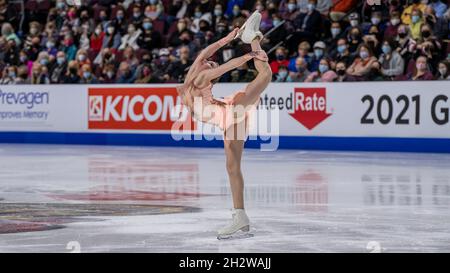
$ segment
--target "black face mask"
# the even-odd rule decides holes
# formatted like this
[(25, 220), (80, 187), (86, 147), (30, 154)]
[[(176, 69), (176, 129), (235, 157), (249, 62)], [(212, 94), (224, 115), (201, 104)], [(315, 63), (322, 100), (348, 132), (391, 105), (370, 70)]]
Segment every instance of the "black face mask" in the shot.
[(398, 34), (400, 38), (405, 38), (406, 37), (406, 33), (400, 33)]
[(337, 70), (336, 73), (340, 76), (342, 76), (346, 74), (346, 71), (344, 70)]
[(431, 34), (430, 31), (423, 31), (422, 34), (423, 37), (426, 38), (430, 37)]
[(76, 75), (77, 73), (78, 72), (76, 68), (70, 68), (69, 71), (72, 75)]

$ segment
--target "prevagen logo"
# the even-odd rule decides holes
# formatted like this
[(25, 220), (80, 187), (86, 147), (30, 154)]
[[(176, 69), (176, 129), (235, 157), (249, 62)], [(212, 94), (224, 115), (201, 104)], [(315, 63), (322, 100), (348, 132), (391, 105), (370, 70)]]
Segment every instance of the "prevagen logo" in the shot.
[(0, 104), (5, 105), (25, 105), (29, 109), (33, 109), (37, 105), (45, 104), (49, 104), (49, 92), (4, 92), (0, 89)]
[(332, 114), (326, 112), (326, 106), (327, 102), (326, 95), (326, 88), (295, 88), (294, 93), (294, 106), (289, 114), (304, 126), (308, 129), (311, 130)]
[(88, 109), (88, 129), (118, 129), (141, 130), (170, 130), (175, 122), (187, 123), (186, 128), (194, 129), (194, 125), (188, 111), (181, 104), (181, 100), (178, 95), (175, 87), (153, 87), (151, 88), (89, 88)]

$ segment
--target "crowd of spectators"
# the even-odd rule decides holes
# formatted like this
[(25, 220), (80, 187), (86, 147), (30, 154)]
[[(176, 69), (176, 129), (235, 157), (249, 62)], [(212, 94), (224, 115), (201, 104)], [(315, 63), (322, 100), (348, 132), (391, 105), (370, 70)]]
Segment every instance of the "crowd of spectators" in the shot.
[[(97, 83), (173, 83), (182, 82), (189, 67), (201, 49), (223, 37), (234, 28), (241, 26), (255, 9), (262, 13), (261, 31), (266, 34), (261, 46), (268, 52), (274, 82), (307, 82), (405, 80), (450, 80), (449, 28), (450, 10), (447, 0), (384, 0), (376, 1), (342, 0), (160, 0), (81, 0), (82, 6), (69, 5), (67, 0), (42, 0), (14, 1), (0, 0), (0, 23), (1, 27), (0, 48), (0, 84)], [(250, 62), (222, 76), (221, 82), (247, 82), (252, 80), (257, 73)], [(248, 45), (236, 41), (219, 50), (213, 59), (222, 63), (249, 51)]]

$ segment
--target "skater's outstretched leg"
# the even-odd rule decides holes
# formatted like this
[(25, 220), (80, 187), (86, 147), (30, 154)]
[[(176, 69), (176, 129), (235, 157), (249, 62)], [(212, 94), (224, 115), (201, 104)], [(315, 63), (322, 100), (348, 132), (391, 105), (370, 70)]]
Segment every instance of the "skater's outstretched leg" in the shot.
[[(261, 94), (272, 80), (272, 72), (270, 67), (267, 61), (264, 61), (259, 58), (253, 58), (255, 67), (258, 72), (257, 77), (251, 82), (247, 86), (245, 90), (245, 96), (240, 96), (238, 100), (234, 103), (245, 106), (252, 105), (259, 99)], [(266, 55), (264, 51), (262, 51), (260, 44), (260, 38), (256, 37), (251, 43), (251, 47), (253, 52), (260, 52), (260, 54)]]

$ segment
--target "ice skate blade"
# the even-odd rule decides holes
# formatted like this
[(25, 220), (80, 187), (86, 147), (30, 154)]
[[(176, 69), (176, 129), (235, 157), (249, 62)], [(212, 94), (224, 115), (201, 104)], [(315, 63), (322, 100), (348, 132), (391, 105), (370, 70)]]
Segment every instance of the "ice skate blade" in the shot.
[(219, 240), (225, 240), (240, 239), (249, 238), (254, 236), (254, 234), (250, 233), (249, 230), (249, 226), (245, 226), (238, 231), (232, 234), (224, 235), (218, 235), (217, 238)]
[(230, 235), (218, 235), (217, 238), (219, 240), (231, 240), (244, 239), (254, 237), (254, 234), (246, 232), (240, 232), (242, 233), (237, 233)]

